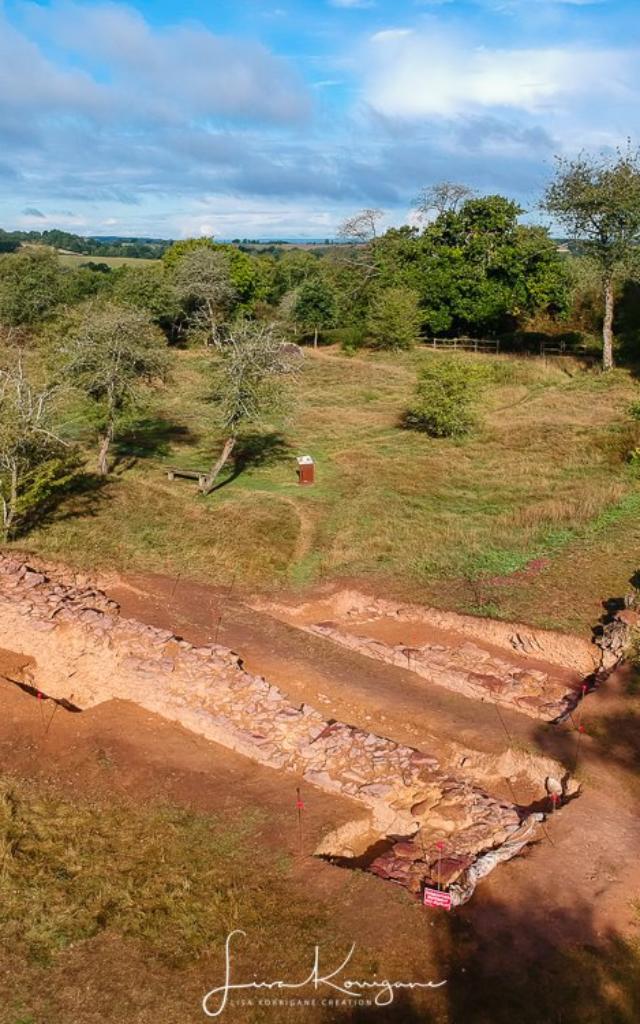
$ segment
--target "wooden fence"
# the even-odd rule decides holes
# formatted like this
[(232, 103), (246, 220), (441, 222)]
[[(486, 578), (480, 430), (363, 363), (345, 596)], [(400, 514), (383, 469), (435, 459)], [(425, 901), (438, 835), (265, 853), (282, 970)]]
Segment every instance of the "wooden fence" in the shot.
[(507, 341), (501, 344), (500, 339), (476, 339), (463, 337), (450, 339), (440, 338), (433, 338), (426, 340), (425, 345), (437, 350), (467, 351), (497, 354), (501, 352), (524, 356), (574, 356), (582, 358), (598, 358), (597, 354), (583, 344), (577, 345), (560, 340), (554, 343), (543, 341), (529, 344), (525, 347), (510, 346)]
[(442, 339), (444, 338), (433, 338), (426, 341), (427, 345), (435, 349), (444, 349), (479, 352), (490, 352), (496, 354), (500, 352), (500, 344), (499, 340), (489, 340), (466, 338)]

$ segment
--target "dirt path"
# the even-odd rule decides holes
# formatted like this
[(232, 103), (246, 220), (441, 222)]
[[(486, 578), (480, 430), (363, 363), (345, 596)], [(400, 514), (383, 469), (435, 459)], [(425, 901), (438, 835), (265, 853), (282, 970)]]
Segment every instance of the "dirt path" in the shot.
[[(640, 770), (635, 751), (640, 738), (621, 676), (613, 677), (602, 690), (587, 698), (581, 718), (588, 732), (579, 735), (572, 723), (559, 727), (545, 725), (512, 711), (469, 699), (435, 686), (401, 668), (378, 663), (249, 608), (234, 594), (181, 580), (150, 576), (134, 576), (111, 581), (108, 593), (121, 604), (123, 613), (172, 629), (197, 642), (217, 639), (242, 654), (248, 668), (273, 680), (293, 699), (309, 701), (333, 716), (385, 734), (399, 741), (428, 746), (445, 759), (465, 748), (494, 758), (509, 751), (555, 756), (572, 771), (579, 751), (578, 773), (584, 792), (548, 822), (544, 839), (525, 856), (499, 868), (480, 888), (465, 914), (487, 938), (498, 938), (508, 928), (515, 907), (526, 917), (527, 906), (539, 908), (541, 899), (549, 909), (542, 937), (526, 928), (516, 941), (525, 946), (554, 938), (559, 941), (584, 940), (585, 918), (574, 913), (576, 906), (589, 907), (589, 928), (596, 937), (611, 928), (636, 932), (638, 919), (632, 904), (640, 892), (640, 816)], [(624, 746), (610, 750), (622, 718), (626, 724)], [(512, 788), (507, 780), (493, 792), (513, 800)]]

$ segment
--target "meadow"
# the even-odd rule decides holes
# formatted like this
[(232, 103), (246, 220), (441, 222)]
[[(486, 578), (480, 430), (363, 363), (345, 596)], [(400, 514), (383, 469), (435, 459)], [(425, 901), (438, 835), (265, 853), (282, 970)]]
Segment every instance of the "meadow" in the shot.
[(85, 255), (77, 253), (63, 252), (57, 255), (61, 265), (74, 269), (88, 263), (106, 264), (109, 268), (115, 268), (123, 266), (155, 265), (160, 263), (159, 260), (143, 258), (113, 256), (91, 255)]
[[(119, 442), (114, 475), (101, 487), (88, 471), (81, 486), (29, 536), (27, 545), (41, 554), (87, 567), (156, 571), (249, 590), (294, 587), (340, 578), (361, 578), (380, 590), (445, 607), (585, 631), (599, 618), (602, 600), (623, 594), (634, 571), (639, 536), (640, 484), (629, 453), (636, 445), (636, 426), (627, 413), (638, 387), (631, 371), (619, 369), (605, 375), (570, 358), (546, 359), (478, 355), (486, 380), (475, 431), (465, 440), (437, 439), (402, 428), (401, 420), (422, 362), (443, 357), (422, 347), (407, 354), (359, 354), (351, 358), (332, 348), (307, 353), (288, 417), (244, 437), (235, 458), (208, 499), (201, 497), (192, 481), (166, 479), (167, 467), (205, 469), (219, 449), (207, 390), (206, 355), (201, 349), (176, 351), (171, 383), (153, 396), (143, 414)], [(295, 456), (310, 453), (316, 461), (316, 486), (305, 488), (297, 484)], [(70, 422), (69, 435), (87, 441), (82, 423)]]

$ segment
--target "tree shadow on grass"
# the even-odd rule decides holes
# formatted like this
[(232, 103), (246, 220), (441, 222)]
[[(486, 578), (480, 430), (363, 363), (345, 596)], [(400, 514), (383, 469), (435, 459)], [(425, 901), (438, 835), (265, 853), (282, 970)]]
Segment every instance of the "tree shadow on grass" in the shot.
[(163, 457), (170, 453), (172, 445), (176, 443), (195, 443), (199, 439), (187, 426), (166, 419), (149, 417), (140, 419), (133, 424), (114, 441), (112, 470), (121, 470), (133, 467), (138, 460), (155, 456)]
[(36, 528), (80, 518), (84, 519), (94, 517), (98, 514), (105, 501), (109, 500), (105, 489), (109, 479), (87, 471), (81, 471), (76, 473), (63, 485), (52, 491), (50, 495), (33, 510), (23, 524), (20, 536), (24, 536)]
[(233, 482), (247, 470), (263, 466), (270, 466), (291, 458), (293, 449), (283, 435), (278, 432), (250, 432), (239, 437), (233, 455), (231, 472), (214, 487), (213, 491), (220, 490)]

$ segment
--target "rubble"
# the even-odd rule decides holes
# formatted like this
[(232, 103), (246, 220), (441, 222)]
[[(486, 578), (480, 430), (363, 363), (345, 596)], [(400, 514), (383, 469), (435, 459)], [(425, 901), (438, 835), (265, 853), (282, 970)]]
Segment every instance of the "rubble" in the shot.
[(634, 640), (634, 636), (640, 636), (640, 613), (635, 606), (635, 598), (631, 597), (627, 599), (626, 606), (614, 613), (610, 621), (606, 622), (599, 633), (595, 638), (595, 642), (601, 651), (601, 668), (606, 674), (625, 658)]

